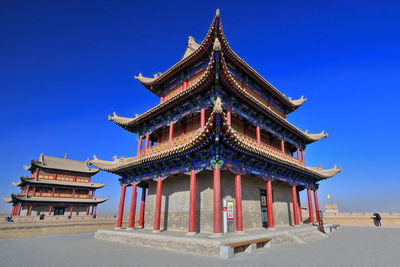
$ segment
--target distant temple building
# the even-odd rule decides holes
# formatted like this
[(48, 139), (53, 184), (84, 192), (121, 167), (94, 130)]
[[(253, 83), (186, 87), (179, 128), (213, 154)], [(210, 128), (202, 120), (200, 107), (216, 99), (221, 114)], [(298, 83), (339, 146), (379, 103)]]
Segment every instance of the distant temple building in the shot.
[(92, 176), (98, 173), (99, 169), (89, 168), (86, 161), (79, 161), (62, 158), (51, 157), (41, 154), (38, 160), (31, 160), (30, 166), (23, 166), (26, 170), (31, 172), (30, 177), (20, 177), (20, 181), (12, 184), (21, 188), (19, 194), (12, 194), (10, 198), (3, 198), (4, 201), (13, 204), (11, 214), (13, 216), (32, 216), (41, 214), (50, 215), (67, 215), (72, 217), (74, 215), (96, 215), (96, 209), (98, 204), (105, 202), (108, 198), (95, 198), (95, 190), (106, 186), (103, 184), (92, 183)]
[[(326, 169), (305, 166), (305, 146), (328, 136), (324, 131), (315, 135), (302, 131), (289, 122), (286, 117), (304, 103), (305, 98), (294, 100), (285, 96), (253, 69), (230, 48), (223, 31), (218, 10), (204, 39), (199, 45), (189, 36), (188, 45), (181, 60), (163, 73), (155, 74), (153, 78), (147, 78), (141, 75), (134, 77), (149, 90), (160, 98), (160, 103), (146, 112), (133, 118), (116, 116), (115, 112), (109, 119), (126, 130), (139, 135), (137, 156), (114, 158), (113, 162), (95, 158), (90, 163), (103, 170), (120, 175), (121, 189), (117, 228), (121, 228), (124, 208), (126, 188), (132, 186), (132, 196), (128, 228), (135, 228), (137, 187), (142, 187), (141, 206), (138, 226), (157, 231), (163, 230), (184, 231), (191, 233), (201, 232), (219, 234), (225, 232), (267, 228), (278, 226), (297, 225), (303, 220), (299, 211), (299, 192), (306, 189), (311, 223), (314, 219), (313, 209), (318, 214), (319, 209), (317, 196), (318, 182), (341, 172), (339, 168)], [(313, 208), (311, 190), (314, 194), (315, 208)]]

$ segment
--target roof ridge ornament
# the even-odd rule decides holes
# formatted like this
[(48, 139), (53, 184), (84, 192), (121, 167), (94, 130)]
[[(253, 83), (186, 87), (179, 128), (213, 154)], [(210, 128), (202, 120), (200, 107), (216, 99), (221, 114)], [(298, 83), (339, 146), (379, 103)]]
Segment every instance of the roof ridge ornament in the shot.
[(44, 153), (41, 153), (39, 157), (39, 162), (42, 162), (44, 165)]
[(221, 98), (218, 96), (215, 101), (214, 104), (213, 112), (215, 113), (219, 113), (219, 114), (223, 112), (222, 103)]
[(95, 160), (99, 160), (98, 159), (96, 155), (95, 153), (93, 156), (94, 161)]
[(216, 15), (214, 16), (219, 17), (220, 17), (220, 10), (218, 7), (216, 10)]
[(113, 112), (111, 117), (111, 115), (108, 115), (108, 120), (110, 120), (110, 121), (114, 118), (118, 117), (116, 113), (117, 112)]
[(216, 37), (214, 41), (213, 48), (214, 51), (220, 51), (221, 49), (221, 45), (218, 39), (218, 37)]

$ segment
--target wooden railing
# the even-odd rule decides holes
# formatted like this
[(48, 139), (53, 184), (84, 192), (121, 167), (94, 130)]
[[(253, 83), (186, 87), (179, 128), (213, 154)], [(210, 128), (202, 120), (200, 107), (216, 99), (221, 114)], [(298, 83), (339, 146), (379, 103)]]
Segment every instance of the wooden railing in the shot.
[[(61, 193), (54, 193), (54, 196), (52, 192), (49, 193), (45, 192), (35, 192), (34, 196), (41, 197), (52, 197), (69, 198), (83, 198), (87, 199), (89, 198), (93, 198), (93, 196), (91, 195), (79, 194)], [(27, 195), (30, 196), (34, 195), (31, 193)]]
[(236, 81), (239, 85), (240, 85), (251, 95), (266, 106), (267, 106), (280, 116), (284, 118), (286, 118), (286, 115), (272, 104), (266, 99), (260, 95), (251, 88), (244, 82), (240, 81), (239, 79), (234, 76), (232, 76)]
[[(150, 147), (148, 147), (147, 152), (147, 156), (156, 154), (160, 152), (162, 152), (171, 148), (173, 148), (186, 143), (192, 140), (201, 130), (201, 128), (194, 130), (181, 135), (173, 138), (172, 141), (171, 145), (170, 145), (168, 140)], [(141, 157), (145, 156), (145, 149), (142, 149), (141, 153), (140, 154)]]
[(300, 165), (304, 165), (303, 163), (294, 157), (289, 154), (283, 153), (282, 151), (262, 142), (258, 144), (257, 140), (244, 134), (240, 132), (235, 130), (235, 134), (236, 134), (241, 138), (245, 140), (246, 142), (252, 146), (257, 147), (265, 151), (265, 153), (273, 155), (279, 158), (281, 158), (289, 161), (296, 164)]
[(178, 94), (184, 91), (189, 87), (196, 83), (198, 81), (205, 71), (205, 69), (203, 69), (199, 71), (187, 80), (187, 87), (185, 88), (182, 87), (183, 82), (181, 82), (170, 89), (164, 96), (164, 101), (168, 100), (168, 99), (172, 98)]

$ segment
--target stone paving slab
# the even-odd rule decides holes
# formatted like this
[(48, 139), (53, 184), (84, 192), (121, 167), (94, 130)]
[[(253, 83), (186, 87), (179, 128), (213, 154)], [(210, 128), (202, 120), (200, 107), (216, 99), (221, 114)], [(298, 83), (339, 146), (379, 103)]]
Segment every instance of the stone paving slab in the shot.
[(164, 250), (99, 240), (94, 239), (94, 234), (64, 235), (20, 239), (0, 240), (0, 266), (5, 267), (13, 266), (24, 267), (40, 267), (66, 266), (83, 267), (136, 266), (145, 267), (149, 266), (176, 267), (190, 266), (225, 267), (261, 266), (284, 267), (290, 266), (303, 267), (321, 266), (326, 267), (350, 267), (354, 266), (373, 267), (390, 267), (399, 266), (400, 228), (341, 227), (341, 231), (333, 232), (329, 238), (306, 244), (294, 244), (263, 250), (251, 255), (245, 254), (226, 260), (181, 252)]

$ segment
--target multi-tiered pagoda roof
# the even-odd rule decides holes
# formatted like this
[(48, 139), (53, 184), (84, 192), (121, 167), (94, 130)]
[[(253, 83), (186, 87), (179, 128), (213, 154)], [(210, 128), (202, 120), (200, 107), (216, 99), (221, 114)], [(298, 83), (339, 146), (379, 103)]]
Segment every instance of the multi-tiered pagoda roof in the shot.
[(65, 209), (70, 208), (70, 217), (74, 207), (76, 213), (89, 215), (89, 208), (93, 207), (92, 215), (95, 215), (96, 205), (105, 202), (108, 198), (95, 198), (95, 190), (104, 187), (106, 184), (92, 183), (91, 180), (92, 176), (98, 173), (99, 169), (92, 168), (88, 166), (88, 161), (80, 161), (63, 158), (52, 157), (41, 154), (37, 160), (31, 160), (29, 165), (23, 168), (31, 173), (28, 177), (20, 177), (20, 182), (14, 182), (11, 184), (20, 188), (20, 192), (16, 194), (11, 194), (11, 198), (3, 198), (4, 202), (13, 203), (12, 215), (30, 215), (34, 213), (42, 213), (45, 208), (48, 215), (64, 215)]
[[(160, 98), (160, 103), (142, 114), (134, 117), (122, 117), (115, 114), (107, 118), (128, 131), (143, 136), (150, 134), (151, 138), (157, 138), (154, 132), (186, 116), (200, 111), (200, 106), (211, 107), (212, 110), (204, 127), (174, 138), (170, 143), (160, 142), (133, 157), (115, 158), (112, 162), (95, 158), (90, 163), (103, 170), (115, 173), (124, 178), (153, 177), (163, 174), (167, 175), (177, 169), (175, 160), (182, 160), (192, 153), (204, 151), (208, 145), (214, 146), (213, 155), (215, 157), (215, 146), (223, 146), (226, 154), (222, 156), (227, 167), (239, 162), (233, 158), (239, 156), (254, 163), (251, 168), (255, 173), (269, 172), (263, 167), (253, 168), (263, 162), (269, 166), (278, 165), (274, 173), (296, 180), (303, 179), (313, 184), (320, 180), (328, 178), (340, 172), (340, 168), (325, 169), (305, 166), (304, 161), (294, 157), (265, 144), (259, 142), (234, 128), (230, 122), (230, 112), (235, 113), (265, 131), (286, 142), (291, 152), (304, 151), (307, 145), (327, 137), (328, 133), (323, 132), (312, 134), (301, 130), (288, 121), (286, 116), (297, 109), (307, 100), (303, 97), (295, 100), (287, 97), (265, 79), (234, 52), (229, 45), (224, 33), (218, 10), (203, 41), (199, 44), (190, 36), (183, 58), (165, 72), (156, 74), (151, 79), (140, 74), (134, 78)], [(159, 166), (157, 170), (149, 166)], [(230, 153), (235, 155), (228, 160)], [(230, 149), (236, 153), (228, 152)]]

